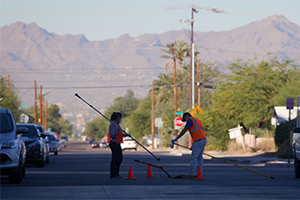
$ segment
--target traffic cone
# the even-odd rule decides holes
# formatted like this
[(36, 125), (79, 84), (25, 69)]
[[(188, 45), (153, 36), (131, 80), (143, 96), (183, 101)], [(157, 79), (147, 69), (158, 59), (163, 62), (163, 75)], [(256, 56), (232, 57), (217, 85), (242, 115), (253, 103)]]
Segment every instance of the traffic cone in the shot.
[(129, 169), (128, 176), (126, 179), (126, 180), (133, 179), (131, 180), (136, 180), (136, 179), (133, 174), (133, 170), (131, 166)]
[(153, 178), (153, 177), (150, 165), (148, 165), (147, 176), (146, 174), (145, 178)]
[(198, 167), (198, 171), (197, 176), (195, 180), (204, 180), (202, 176), (202, 172), (201, 167)]

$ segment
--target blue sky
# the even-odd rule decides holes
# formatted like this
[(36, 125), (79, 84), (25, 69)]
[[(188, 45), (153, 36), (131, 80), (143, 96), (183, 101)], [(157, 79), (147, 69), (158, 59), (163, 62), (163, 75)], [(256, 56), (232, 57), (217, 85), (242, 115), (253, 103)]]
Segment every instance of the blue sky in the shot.
[[(27, 23), (35, 22), (42, 28), (61, 35), (68, 34), (84, 34), (88, 40), (94, 41), (115, 38), (127, 33), (133, 37), (148, 33), (162, 33), (171, 30), (176, 30), (189, 29), (189, 25), (178, 23), (180, 19), (185, 20), (191, 18), (191, 9), (187, 7), (193, 4), (202, 8), (199, 12), (194, 14), (195, 19), (194, 30), (203, 32), (212, 31), (219, 31), (230, 30), (234, 28), (243, 26), (253, 21), (257, 21), (263, 18), (276, 14), (283, 15), (288, 19), (296, 24), (300, 25), (300, 0), (196, 0), (152, 0), (150, 1), (140, 0), (49, 0), (0, 0), (0, 5), (1, 11), (0, 26), (8, 25), (19, 21)], [(221, 9), (228, 12), (228, 14), (218, 14), (204, 9), (210, 7)], [(168, 11), (166, 7), (176, 8)]]

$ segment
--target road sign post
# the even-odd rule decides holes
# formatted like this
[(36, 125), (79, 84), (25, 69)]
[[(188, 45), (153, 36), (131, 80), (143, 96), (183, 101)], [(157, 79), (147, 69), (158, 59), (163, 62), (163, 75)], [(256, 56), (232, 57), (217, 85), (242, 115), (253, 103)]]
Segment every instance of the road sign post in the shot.
[(174, 128), (175, 130), (179, 130), (179, 129), (184, 123), (183, 121), (182, 123), (182, 118), (180, 117), (176, 117), (174, 120)]
[(290, 121), (291, 115), (291, 109), (295, 108), (294, 107), (294, 99), (292, 98), (287, 98), (286, 101), (286, 107), (289, 111), (289, 122), (288, 137), (288, 164), (290, 164), (291, 150), (291, 133), (290, 135), (291, 129), (291, 119)]

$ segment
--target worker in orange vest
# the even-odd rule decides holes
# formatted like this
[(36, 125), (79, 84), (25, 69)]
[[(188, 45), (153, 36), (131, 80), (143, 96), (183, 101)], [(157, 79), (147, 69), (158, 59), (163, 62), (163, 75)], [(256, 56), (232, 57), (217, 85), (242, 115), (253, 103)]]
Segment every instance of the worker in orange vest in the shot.
[(122, 114), (118, 112), (114, 112), (111, 116), (111, 121), (114, 123), (111, 123), (109, 127), (108, 138), (109, 147), (110, 147), (112, 154), (112, 158), (110, 168), (110, 178), (113, 179), (119, 179), (123, 178), (119, 175), (120, 166), (122, 162), (123, 158), (122, 150), (120, 145), (123, 141), (123, 137), (128, 136), (132, 137), (131, 136), (130, 134), (123, 134), (123, 132), (119, 124), (122, 122)]
[(183, 114), (183, 116), (182, 121), (187, 123), (186, 124), (184, 128), (180, 133), (177, 138), (176, 138), (170, 141), (174, 143), (185, 134), (188, 129), (190, 133), (193, 141), (193, 144), (191, 148), (192, 152), (190, 160), (190, 165), (189, 176), (197, 177), (197, 163), (199, 168), (200, 166), (203, 174), (203, 157), (202, 157), (206, 143), (206, 137), (204, 129), (202, 123), (199, 119), (196, 118), (191, 116), (191, 114), (187, 112)]

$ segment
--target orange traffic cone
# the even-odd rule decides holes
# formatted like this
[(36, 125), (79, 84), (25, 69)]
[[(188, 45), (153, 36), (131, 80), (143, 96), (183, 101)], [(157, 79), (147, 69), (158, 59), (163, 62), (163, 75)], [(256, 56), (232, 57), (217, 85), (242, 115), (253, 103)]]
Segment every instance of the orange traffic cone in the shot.
[(204, 180), (202, 176), (202, 172), (201, 167), (198, 167), (198, 171), (197, 176), (195, 180)]
[(153, 177), (150, 165), (148, 165), (147, 176), (146, 174), (145, 178), (153, 178)]
[(133, 179), (131, 180), (136, 180), (136, 179), (133, 174), (133, 170), (131, 166), (129, 169), (128, 176), (126, 179), (126, 180)]

